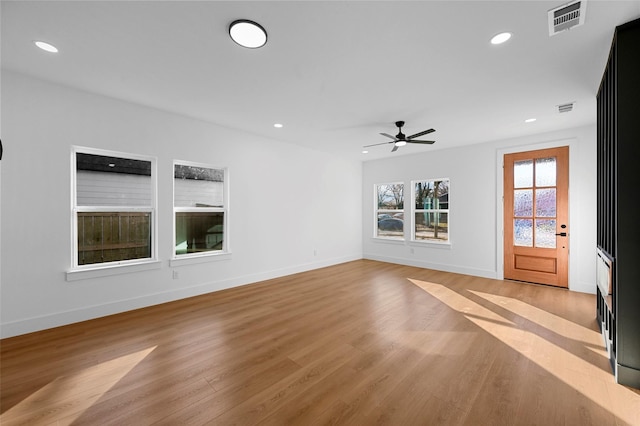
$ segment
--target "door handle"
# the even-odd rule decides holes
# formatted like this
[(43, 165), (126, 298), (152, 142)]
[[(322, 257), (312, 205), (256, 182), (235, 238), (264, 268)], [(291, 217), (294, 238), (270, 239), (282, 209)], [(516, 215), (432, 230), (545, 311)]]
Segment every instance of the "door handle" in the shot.
[(567, 235), (567, 233), (565, 232), (560, 232), (562, 233), (557, 233), (554, 235), (559, 236), (566, 237)]

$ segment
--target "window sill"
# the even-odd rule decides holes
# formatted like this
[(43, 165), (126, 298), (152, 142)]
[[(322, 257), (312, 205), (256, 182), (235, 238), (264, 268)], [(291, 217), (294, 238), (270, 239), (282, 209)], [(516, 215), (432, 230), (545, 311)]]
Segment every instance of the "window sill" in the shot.
[(215, 261), (220, 261), (227, 260), (231, 259), (231, 252), (225, 252), (223, 253), (210, 253), (199, 255), (185, 255), (182, 257), (176, 258), (169, 260), (169, 266), (172, 267), (181, 266), (204, 263)]
[(397, 239), (376, 237), (372, 237), (371, 241), (375, 243), (389, 244), (400, 245), (407, 245), (417, 247), (427, 247), (446, 249), (451, 249), (451, 241), (445, 242), (427, 241), (415, 240), (411, 240)]
[(96, 278), (116, 275), (120, 274), (137, 272), (157, 269), (161, 269), (161, 262), (157, 260), (153, 260), (142, 263), (124, 265), (120, 264), (120, 265), (99, 266), (88, 269), (73, 269), (66, 272), (66, 281), (73, 281)]
[(418, 247), (422, 247), (429, 246), (427, 247), (446, 249), (451, 249), (451, 241), (443, 242), (430, 241), (424, 240), (426, 241), (418, 240), (413, 240), (409, 242), (409, 246), (410, 245)]
[(402, 244), (402, 245), (406, 244), (406, 240), (405, 239), (395, 238), (372, 237), (372, 241), (376, 243), (395, 244), (400, 245), (398, 244)]

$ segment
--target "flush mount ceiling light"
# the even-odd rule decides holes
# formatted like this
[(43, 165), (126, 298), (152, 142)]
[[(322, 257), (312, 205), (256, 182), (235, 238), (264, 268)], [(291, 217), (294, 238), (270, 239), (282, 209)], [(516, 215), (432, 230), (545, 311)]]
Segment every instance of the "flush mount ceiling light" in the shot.
[(496, 35), (491, 39), (491, 44), (492, 44), (496, 45), (501, 44), (507, 41), (511, 38), (512, 34), (508, 32), (504, 32)]
[(534, 118), (528, 118), (530, 119), (526, 119), (525, 122), (526, 123), (531, 123), (536, 121), (538, 119)]
[(251, 48), (259, 48), (265, 45), (267, 40), (267, 34), (265, 29), (257, 23), (249, 20), (236, 20), (230, 24), (229, 29), (230, 37), (238, 44), (244, 47)]
[(58, 49), (54, 46), (48, 43), (41, 41), (34, 41), (34, 44), (41, 49), (48, 52), (53, 53), (57, 53)]
[(283, 126), (283, 124), (279, 123), (275, 123), (273, 126), (273, 127), (278, 128), (282, 128)]

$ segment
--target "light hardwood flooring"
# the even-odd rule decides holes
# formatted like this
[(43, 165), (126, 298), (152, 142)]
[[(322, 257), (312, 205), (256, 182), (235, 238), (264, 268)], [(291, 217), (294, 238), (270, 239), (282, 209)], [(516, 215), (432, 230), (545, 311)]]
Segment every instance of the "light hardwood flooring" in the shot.
[(595, 318), (595, 296), (542, 286), (488, 279), (365, 260), (361, 260), (72, 325), (1, 340), (1, 425), (54, 425), (323, 425), (640, 425), (640, 391), (615, 384)]

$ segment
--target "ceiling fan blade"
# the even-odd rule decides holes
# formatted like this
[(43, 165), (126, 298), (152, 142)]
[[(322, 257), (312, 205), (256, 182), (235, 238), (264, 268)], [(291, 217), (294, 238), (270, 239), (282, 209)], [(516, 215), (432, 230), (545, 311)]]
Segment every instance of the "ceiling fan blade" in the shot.
[(398, 145), (394, 145), (393, 149), (390, 151), (393, 152), (397, 151), (399, 147)]
[(396, 141), (388, 141), (390, 142), (385, 142), (379, 143), (368, 145), (362, 146), (365, 147), (369, 147), (381, 145), (385, 145), (390, 143), (394, 143)]
[(432, 128), (412, 135), (407, 137), (407, 139), (411, 139), (425, 135), (436, 131)]
[(381, 133), (379, 134), (385, 136), (394, 140), (394, 142), (397, 141), (397, 138), (393, 136), (386, 133)]
[(435, 143), (435, 141), (431, 141), (415, 140), (407, 140), (407, 143), (427, 144), (431, 144)]

